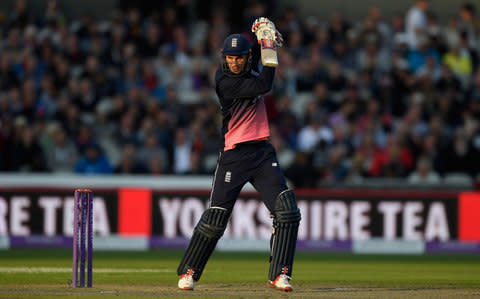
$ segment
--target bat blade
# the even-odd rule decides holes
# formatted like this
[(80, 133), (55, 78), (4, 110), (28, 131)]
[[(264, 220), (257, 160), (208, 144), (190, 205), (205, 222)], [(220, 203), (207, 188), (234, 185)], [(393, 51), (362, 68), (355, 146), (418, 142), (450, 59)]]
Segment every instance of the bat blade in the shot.
[(274, 41), (270, 39), (262, 39), (261, 42), (261, 56), (262, 64), (265, 66), (273, 67), (277, 67), (278, 65), (278, 60), (276, 47)]

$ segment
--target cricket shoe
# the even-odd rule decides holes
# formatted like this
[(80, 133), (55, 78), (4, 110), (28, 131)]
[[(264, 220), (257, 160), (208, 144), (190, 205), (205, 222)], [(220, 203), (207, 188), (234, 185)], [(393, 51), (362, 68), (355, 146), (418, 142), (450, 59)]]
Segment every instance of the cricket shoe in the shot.
[(277, 276), (277, 277), (274, 281), (270, 281), (268, 282), (268, 286), (272, 288), (275, 288), (282, 291), (289, 292), (293, 291), (293, 288), (289, 281), (292, 278), (285, 274), (281, 274)]
[(179, 281), (178, 280), (178, 285), (179, 289), (184, 290), (193, 290), (194, 286), (194, 282), (193, 275), (194, 272), (193, 269), (189, 269), (187, 273), (181, 275)]

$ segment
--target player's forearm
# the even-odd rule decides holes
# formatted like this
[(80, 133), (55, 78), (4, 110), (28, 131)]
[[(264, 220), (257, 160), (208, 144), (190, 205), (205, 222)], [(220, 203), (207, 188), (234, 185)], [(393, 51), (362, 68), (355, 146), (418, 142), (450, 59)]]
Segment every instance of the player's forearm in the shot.
[(267, 92), (270, 91), (273, 85), (274, 78), (275, 72), (275, 68), (273, 67), (264, 66), (261, 73), (259, 77), (262, 81), (263, 89), (261, 92), (262, 94)]

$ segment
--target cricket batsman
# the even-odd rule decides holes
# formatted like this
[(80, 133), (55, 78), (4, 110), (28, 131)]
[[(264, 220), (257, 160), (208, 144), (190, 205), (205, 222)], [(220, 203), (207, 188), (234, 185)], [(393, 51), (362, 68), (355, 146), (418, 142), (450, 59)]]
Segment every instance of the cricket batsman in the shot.
[[(206, 264), (218, 241), (224, 233), (235, 203), (242, 188), (249, 181), (259, 193), (262, 200), (270, 212), (273, 219), (273, 226), (270, 244), (270, 264), (268, 282), (269, 287), (288, 292), (294, 290), (290, 283), (299, 224), (301, 217), (293, 190), (288, 189), (285, 178), (278, 162), (274, 147), (268, 142), (269, 134), (268, 120), (263, 95), (272, 88), (276, 68), (278, 65), (277, 50), (282, 44), (282, 39), (273, 22), (263, 17), (256, 19), (252, 26), (252, 30), (257, 40), (253, 48), (247, 38), (240, 34), (232, 34), (226, 38), (221, 49), (222, 63), (215, 76), (216, 90), (220, 103), (223, 118), (222, 129), (223, 147), (220, 152), (213, 180), (209, 206), (204, 212), (195, 228), (190, 242), (177, 270), (179, 277), (178, 287), (183, 290), (193, 290), (195, 282), (199, 280)], [(260, 55), (262, 64), (258, 63)]]

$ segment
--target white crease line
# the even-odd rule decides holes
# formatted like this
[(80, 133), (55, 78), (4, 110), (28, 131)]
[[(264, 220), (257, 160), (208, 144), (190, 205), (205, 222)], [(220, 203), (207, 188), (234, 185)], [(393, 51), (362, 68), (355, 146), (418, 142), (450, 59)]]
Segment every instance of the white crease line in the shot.
[[(63, 273), (72, 272), (72, 268), (60, 267), (0, 267), (0, 273)], [(95, 268), (92, 270), (96, 273), (173, 273), (175, 270), (167, 269), (136, 269), (114, 268)]]

